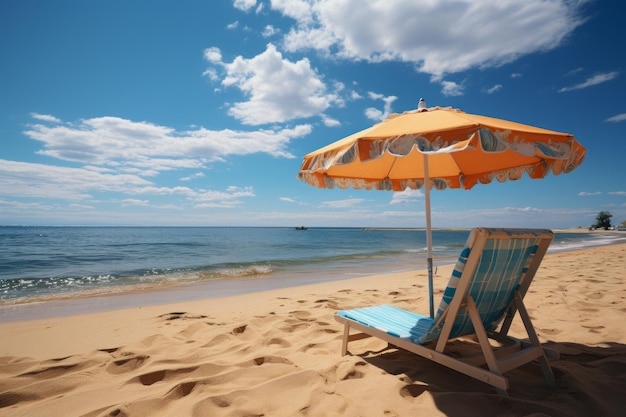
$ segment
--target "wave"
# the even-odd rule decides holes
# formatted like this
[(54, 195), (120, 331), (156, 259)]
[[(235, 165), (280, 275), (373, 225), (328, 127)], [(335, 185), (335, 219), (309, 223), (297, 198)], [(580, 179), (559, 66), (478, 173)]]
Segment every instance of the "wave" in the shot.
[[(37, 241), (23, 247), (17, 258), (8, 256), (0, 261), (0, 305), (24, 303), (77, 297), (116, 294), (137, 290), (168, 288), (174, 286), (216, 281), (241, 280), (244, 288), (247, 280), (294, 278), (305, 276), (326, 279), (394, 270), (425, 268), (427, 249), (422, 235), (415, 236), (391, 231), (382, 231), (375, 235), (368, 231), (366, 236), (352, 229), (348, 235), (333, 230), (304, 234), (292, 234), (290, 229), (268, 243), (265, 229), (252, 244), (248, 240), (250, 230), (235, 230), (242, 234), (240, 245), (236, 238), (229, 243), (216, 237), (207, 244), (195, 244), (196, 239), (188, 238), (187, 231), (176, 239), (187, 239), (173, 244), (147, 242), (143, 244), (116, 244), (124, 250), (111, 250), (113, 246), (108, 240), (100, 246), (94, 244), (92, 250), (75, 253), (74, 247), (62, 245), (53, 250), (47, 246), (39, 248)], [(625, 233), (557, 233), (549, 251), (564, 251), (626, 242)], [(445, 231), (433, 236), (434, 265), (454, 263), (467, 237), (467, 233)], [(122, 234), (117, 241), (124, 240), (126, 235)], [(148, 263), (155, 267), (144, 268)]]
[(220, 268), (214, 271), (199, 272), (198, 276), (200, 280), (215, 279), (247, 278), (272, 274), (275, 269), (271, 264), (266, 264), (264, 265), (234, 266), (229, 268)]
[(626, 235), (622, 234), (598, 234), (598, 235), (586, 233), (581, 234), (557, 233), (554, 240), (549, 249), (549, 252), (558, 252), (595, 247), (626, 243)]

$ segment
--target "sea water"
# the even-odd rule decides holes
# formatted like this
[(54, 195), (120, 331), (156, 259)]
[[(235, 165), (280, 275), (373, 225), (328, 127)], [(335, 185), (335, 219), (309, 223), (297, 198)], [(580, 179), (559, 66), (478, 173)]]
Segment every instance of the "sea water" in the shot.
[[(196, 284), (204, 284), (198, 297), (220, 296), (280, 287), (351, 278), (361, 276), (426, 268), (426, 231), (421, 229), (310, 228), (304, 231), (293, 228), (183, 227), (0, 227), (0, 306), (82, 297), (126, 293), (130, 291), (157, 289), (166, 290)], [(453, 263), (468, 237), (469, 230), (434, 230), (433, 235), (433, 257), (435, 266)], [(550, 250), (564, 250), (626, 242), (624, 233), (582, 233), (557, 233)]]

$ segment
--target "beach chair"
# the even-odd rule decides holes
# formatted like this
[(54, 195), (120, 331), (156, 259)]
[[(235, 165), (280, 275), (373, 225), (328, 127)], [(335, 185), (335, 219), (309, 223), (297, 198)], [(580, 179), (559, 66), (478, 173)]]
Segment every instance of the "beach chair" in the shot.
[[(479, 228), (473, 229), (451, 275), (434, 318), (418, 314), (387, 305), (374, 306), (338, 311), (335, 318), (345, 325), (341, 355), (347, 355), (349, 342), (373, 336), (382, 339), (391, 345), (409, 351), (491, 385), (501, 394), (506, 395), (509, 387), (508, 379), (502, 374), (529, 362), (538, 360), (547, 382), (552, 389), (555, 385), (555, 379), (547, 359), (546, 349), (542, 348), (523, 301), (525, 295), (548, 247), (553, 239), (553, 233), (549, 230), (537, 229), (502, 229)], [(458, 357), (458, 351), (453, 354), (446, 352), (446, 348), (454, 338), (475, 344), (477, 355)], [(516, 312), (520, 315), (529, 340), (519, 340), (507, 335)], [(550, 359), (558, 359), (558, 352), (549, 350)]]

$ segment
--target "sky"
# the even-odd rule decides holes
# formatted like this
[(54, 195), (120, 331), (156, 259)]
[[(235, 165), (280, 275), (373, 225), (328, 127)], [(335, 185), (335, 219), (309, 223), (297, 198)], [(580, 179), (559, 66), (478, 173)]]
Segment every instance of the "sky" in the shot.
[(610, 212), (613, 225), (626, 221), (626, 46), (622, 18), (626, 13), (626, 3), (616, 0), (207, 0), (93, 0), (5, 0), (0, 7), (0, 225), (204, 226), (425, 227), (423, 191), (406, 192), (318, 189), (296, 178), (304, 155), (384, 119), (390, 114), (415, 109), (421, 97), (430, 106), (450, 107), (572, 134), (588, 150), (584, 163), (570, 174), (475, 186), (470, 190), (434, 190), (431, 197), (433, 227), (589, 227), (600, 211)]

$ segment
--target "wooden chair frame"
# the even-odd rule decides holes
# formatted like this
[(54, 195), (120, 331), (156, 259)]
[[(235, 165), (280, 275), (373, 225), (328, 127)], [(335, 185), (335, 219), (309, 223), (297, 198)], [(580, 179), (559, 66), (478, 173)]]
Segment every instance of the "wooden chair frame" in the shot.
[[(552, 359), (558, 359), (557, 351), (543, 349), (523, 301), (534, 276), (553, 238), (552, 232), (548, 230), (528, 229), (495, 229), (479, 228), (472, 231), (468, 243), (471, 250), (453, 297), (449, 304), (434, 324), (444, 321), (438, 340), (421, 345), (405, 338), (397, 337), (386, 332), (340, 315), (334, 317), (344, 325), (342, 355), (348, 354), (348, 343), (368, 337), (377, 337), (393, 345), (411, 352), (493, 386), (501, 394), (506, 395), (509, 387), (509, 380), (503, 374), (531, 361), (538, 360), (547, 383), (552, 389), (555, 385), (555, 378), (548, 362), (548, 356)], [(488, 239), (508, 239), (537, 238), (537, 248), (520, 281), (497, 331), (487, 331), (473, 298), (466, 292), (486, 243)], [(455, 320), (461, 309), (467, 309), (482, 354), (477, 356), (461, 358), (451, 356), (445, 352)], [(529, 340), (522, 341), (507, 335), (516, 312), (520, 315)], [(489, 339), (495, 340), (499, 346), (494, 348)], [(457, 336), (451, 339), (461, 338), (469, 335)]]

